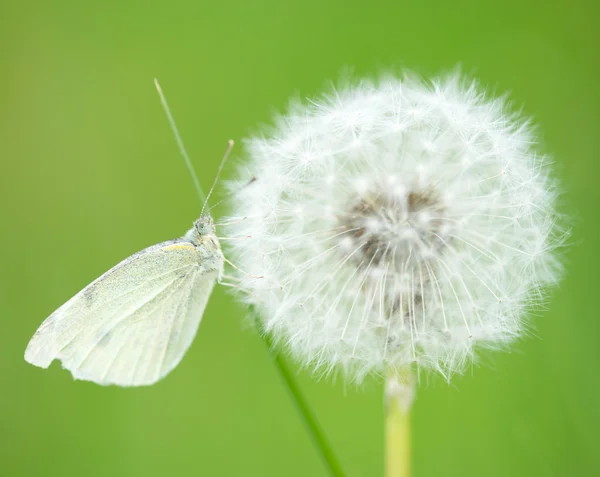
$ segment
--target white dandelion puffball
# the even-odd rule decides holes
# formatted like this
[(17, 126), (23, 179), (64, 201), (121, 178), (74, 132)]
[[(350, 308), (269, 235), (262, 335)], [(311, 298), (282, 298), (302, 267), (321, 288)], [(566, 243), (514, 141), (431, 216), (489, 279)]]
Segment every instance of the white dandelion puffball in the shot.
[(475, 83), (464, 82), (457, 74), (426, 83), (413, 78), (385, 78), (376, 83), (364, 82), (342, 88), (304, 104), (295, 104), (266, 137), (248, 140), (247, 175), (231, 185), (234, 214), (225, 229), (234, 240), (229, 245), (230, 258), (240, 268), (238, 288), (246, 301), (254, 305), (266, 330), (298, 360), (323, 372), (341, 368), (359, 382), (367, 373), (405, 368), (415, 362), (419, 368), (432, 368), (448, 376), (462, 369), (476, 345), (501, 347), (526, 331), (524, 316), (530, 305), (542, 299), (546, 285), (558, 279), (556, 216), (554, 209), (556, 187), (548, 175), (548, 159), (535, 153), (535, 142), (527, 123), (507, 111), (504, 100), (487, 98)]

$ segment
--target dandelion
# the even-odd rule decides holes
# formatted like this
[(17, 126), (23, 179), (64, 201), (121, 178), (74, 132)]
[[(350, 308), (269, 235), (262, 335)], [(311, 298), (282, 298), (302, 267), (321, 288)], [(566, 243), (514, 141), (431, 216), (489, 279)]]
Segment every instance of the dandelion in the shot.
[(560, 241), (554, 204), (558, 192), (549, 174), (549, 159), (537, 153), (530, 123), (508, 112), (505, 100), (490, 98), (473, 82), (467, 82), (456, 74), (426, 83), (414, 78), (384, 78), (377, 82), (365, 81), (338, 89), (309, 102), (293, 104), (267, 136), (247, 140), (247, 175), (232, 185), (233, 207), (237, 215), (226, 227), (230, 235), (246, 238), (229, 243), (229, 254), (238, 266), (264, 278), (238, 273), (239, 288), (261, 318), (265, 329), (301, 363), (325, 373), (339, 369), (358, 382), (367, 374), (407, 369), (414, 364), (420, 369), (433, 369), (448, 377), (464, 368), (477, 346), (502, 347), (527, 331), (525, 315), (531, 305), (542, 299), (547, 285), (556, 281), (560, 270), (554, 251)]

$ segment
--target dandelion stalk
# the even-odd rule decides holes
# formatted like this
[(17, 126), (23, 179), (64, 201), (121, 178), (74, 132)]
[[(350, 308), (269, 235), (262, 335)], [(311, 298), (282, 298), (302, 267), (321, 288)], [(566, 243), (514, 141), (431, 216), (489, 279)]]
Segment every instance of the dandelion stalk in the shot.
[(256, 325), (270, 353), (282, 379), (290, 395), (308, 433), (314, 445), (328, 469), (331, 477), (344, 477), (344, 473), (340, 464), (332, 448), (320, 426), (315, 415), (310, 408), (284, 358), (275, 348), (270, 334), (265, 332), (252, 306), (249, 311), (254, 315)]
[(385, 454), (385, 477), (411, 477), (411, 463), (410, 414), (414, 397), (414, 383), (412, 374), (408, 371), (400, 375), (390, 372), (386, 380), (385, 401), (384, 405), (385, 411), (385, 439), (386, 443)]

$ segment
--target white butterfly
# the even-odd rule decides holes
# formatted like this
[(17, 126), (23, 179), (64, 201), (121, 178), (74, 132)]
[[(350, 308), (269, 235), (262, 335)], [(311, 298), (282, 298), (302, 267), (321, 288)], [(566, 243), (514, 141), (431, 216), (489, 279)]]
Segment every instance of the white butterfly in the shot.
[(134, 386), (153, 384), (167, 374), (180, 362), (193, 340), (208, 300), (216, 281), (220, 279), (223, 272), (224, 257), (215, 234), (215, 227), (211, 215), (202, 215), (182, 239), (164, 242), (145, 249), (124, 260), (83, 289), (46, 319), (31, 339), (25, 353), (25, 358), (29, 363), (45, 368), (56, 358), (77, 378), (103, 384)]
[[(211, 292), (216, 282), (221, 280), (225, 259), (215, 232), (215, 226), (211, 215), (202, 213), (192, 228), (182, 238), (161, 243), (145, 249), (129, 257), (101, 276), (74, 296), (45, 320), (31, 339), (25, 352), (25, 361), (46, 369), (55, 358), (78, 379), (91, 381), (105, 385), (135, 386), (152, 384), (167, 375), (182, 359), (194, 338)], [(198, 186), (196, 177), (161, 90), (156, 81), (157, 88), (184, 158)], [(216, 181), (234, 142), (230, 141), (229, 146), (217, 173)]]

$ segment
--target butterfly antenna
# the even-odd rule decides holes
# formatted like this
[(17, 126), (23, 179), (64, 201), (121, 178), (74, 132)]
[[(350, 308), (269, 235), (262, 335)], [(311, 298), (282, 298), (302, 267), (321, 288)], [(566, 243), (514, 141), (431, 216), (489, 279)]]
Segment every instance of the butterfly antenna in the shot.
[(201, 203), (203, 203), (203, 211), (208, 199), (204, 194), (197, 175), (196, 172), (188, 155), (169, 107), (161, 87), (157, 79), (155, 77), (154, 82), (161, 101), (161, 103), (165, 112), (174, 135), (181, 154), (191, 175), (193, 182)]
[(205, 209), (209, 199), (219, 179), (221, 173), (223, 169), (224, 165), (228, 158), (234, 145), (234, 142), (231, 138), (228, 142), (228, 146), (219, 166), (216, 176), (210, 189), (203, 206), (200, 215), (202, 215)]

